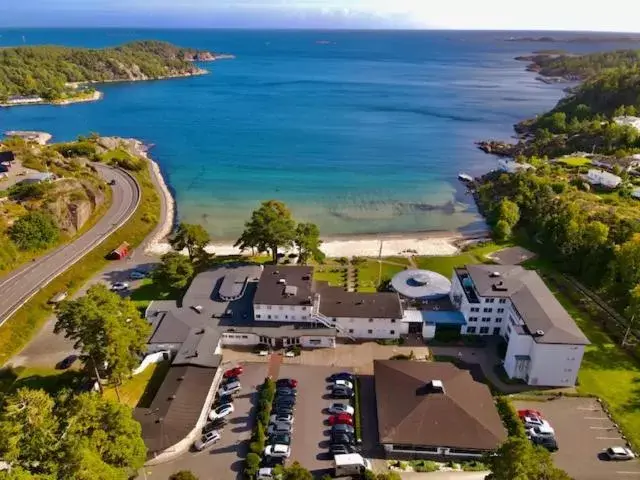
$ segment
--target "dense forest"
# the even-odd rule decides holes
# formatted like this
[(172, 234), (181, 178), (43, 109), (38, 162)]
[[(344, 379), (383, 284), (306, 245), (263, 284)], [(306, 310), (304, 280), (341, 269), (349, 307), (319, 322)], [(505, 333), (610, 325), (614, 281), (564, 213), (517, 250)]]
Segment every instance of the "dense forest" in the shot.
[(44, 46), (5, 48), (0, 49), (0, 101), (5, 101), (12, 96), (25, 96), (36, 95), (48, 100), (62, 99), (73, 94), (73, 88), (68, 84), (78, 82), (100, 82), (120, 80), (142, 80), (170, 76), (192, 74), (198, 72), (198, 68), (185, 59), (195, 51), (180, 48), (167, 43), (155, 41), (137, 41), (113, 48), (97, 49), (70, 48), (58, 46)]
[(537, 72), (546, 77), (560, 77), (573, 80), (583, 80), (609, 69), (634, 67), (640, 65), (640, 50), (618, 50), (606, 52), (600, 52), (582, 55), (574, 55), (561, 52), (540, 52), (531, 56), (517, 58), (532, 62), (527, 69)]

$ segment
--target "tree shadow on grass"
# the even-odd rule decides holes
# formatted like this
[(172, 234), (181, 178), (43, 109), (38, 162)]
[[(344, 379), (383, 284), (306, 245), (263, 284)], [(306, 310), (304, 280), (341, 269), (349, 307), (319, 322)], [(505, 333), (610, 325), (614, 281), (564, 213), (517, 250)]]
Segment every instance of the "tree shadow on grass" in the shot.
[(38, 389), (43, 390), (52, 395), (54, 395), (65, 389), (76, 389), (86, 377), (84, 372), (76, 370), (56, 371), (49, 375), (40, 374), (36, 372), (30, 374), (28, 369), (21, 367), (14, 368), (10, 367), (0, 369), (0, 392), (3, 394), (10, 394), (21, 388)]

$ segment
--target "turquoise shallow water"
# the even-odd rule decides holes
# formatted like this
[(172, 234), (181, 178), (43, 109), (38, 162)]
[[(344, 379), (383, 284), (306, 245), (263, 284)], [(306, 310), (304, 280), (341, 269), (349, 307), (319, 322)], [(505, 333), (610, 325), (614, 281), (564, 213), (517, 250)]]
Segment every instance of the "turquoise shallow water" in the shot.
[(179, 218), (204, 224), (218, 239), (235, 238), (252, 209), (262, 200), (277, 198), (289, 204), (297, 218), (317, 222), (324, 234), (343, 234), (476, 228), (481, 220), (455, 179), (458, 172), (480, 173), (496, 167), (496, 160), (474, 149), (474, 140), (510, 137), (512, 123), (551, 107), (562, 96), (561, 87), (541, 84), (513, 57), (538, 47), (534, 44), (499, 41), (506, 34), (457, 32), (360, 32), (177, 30), (0, 30), (0, 45), (54, 43), (98, 48), (137, 39), (161, 39), (185, 46), (236, 54), (238, 58), (206, 65), (212, 74), (194, 78), (100, 86), (106, 97), (101, 102), (60, 107), (36, 106), (0, 110), (0, 131), (12, 129), (49, 130), (60, 141), (93, 131), (106, 135), (134, 136), (154, 145), (152, 154), (158, 161), (177, 200)]

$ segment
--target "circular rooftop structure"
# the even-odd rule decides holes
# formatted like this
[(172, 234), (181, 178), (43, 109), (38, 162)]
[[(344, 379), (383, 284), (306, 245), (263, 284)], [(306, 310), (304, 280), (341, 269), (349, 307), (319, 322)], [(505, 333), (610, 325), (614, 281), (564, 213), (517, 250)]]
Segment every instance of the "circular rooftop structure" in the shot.
[(402, 296), (406, 298), (428, 300), (435, 300), (449, 295), (451, 288), (451, 282), (444, 276), (433, 271), (416, 269), (405, 270), (395, 275), (391, 281), (392, 288)]

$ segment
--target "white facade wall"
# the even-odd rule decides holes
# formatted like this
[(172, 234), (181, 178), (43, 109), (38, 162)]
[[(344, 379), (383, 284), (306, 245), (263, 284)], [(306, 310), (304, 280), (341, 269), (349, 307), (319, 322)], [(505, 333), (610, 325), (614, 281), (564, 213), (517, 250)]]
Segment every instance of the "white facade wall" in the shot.
[(584, 345), (550, 344), (534, 343), (531, 352), (531, 364), (528, 383), (532, 385), (567, 387), (574, 386), (576, 382), (578, 373), (584, 352)]
[(221, 341), (222, 345), (239, 346), (251, 346), (256, 345), (261, 342), (259, 342), (260, 337), (257, 335), (252, 333), (226, 332), (222, 334)]
[(335, 337), (315, 336), (299, 336), (299, 342), (300, 346), (304, 348), (335, 348)]
[(459, 309), (468, 324), (461, 328), (461, 334), (488, 335), (501, 334), (505, 330), (509, 311), (511, 308), (511, 301), (507, 298), (488, 298), (478, 296), (480, 303), (471, 303), (469, 302), (458, 277), (454, 271), (451, 281), (452, 285), (450, 296), (452, 303), (460, 305)]
[(505, 371), (510, 378), (520, 378), (525, 379), (528, 372), (521, 372), (517, 370), (516, 359), (516, 355), (530, 355), (531, 350), (534, 343), (532, 337), (526, 334), (520, 335), (513, 330), (509, 336), (507, 350), (504, 361), (504, 367)]
[(405, 327), (401, 319), (362, 318), (341, 317), (329, 318), (329, 320), (335, 323), (338, 329), (338, 337), (346, 337), (350, 336), (355, 338), (370, 339), (388, 339), (399, 338), (402, 333), (408, 331), (408, 326)]
[(300, 322), (308, 322), (312, 321), (311, 317), (312, 305), (254, 305), (254, 316), (256, 321), (275, 321), (291, 323)]
[(422, 334), (423, 338), (427, 339), (431, 339), (435, 337), (436, 327), (435, 323), (432, 325), (424, 323), (426, 324), (423, 324)]
[(427, 449), (423, 448), (419, 450), (412, 449), (408, 446), (402, 446), (390, 444), (383, 444), (383, 447), (386, 453), (392, 455), (387, 455), (388, 458), (393, 458), (393, 453), (408, 454), (421, 458), (448, 457), (464, 459), (466, 458), (471, 459), (479, 458), (483, 457), (484, 453), (480, 451), (462, 450), (458, 450), (445, 447), (432, 447)]

